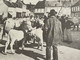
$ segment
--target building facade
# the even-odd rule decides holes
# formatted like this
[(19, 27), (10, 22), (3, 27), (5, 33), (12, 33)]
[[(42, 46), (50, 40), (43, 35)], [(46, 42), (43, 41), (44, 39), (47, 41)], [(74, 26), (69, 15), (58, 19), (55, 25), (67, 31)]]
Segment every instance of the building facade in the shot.
[(58, 12), (57, 13), (58, 15), (62, 15), (66, 14), (67, 15), (71, 15), (71, 3), (68, 1), (58, 1), (60, 2), (56, 1), (46, 1), (45, 4), (45, 10), (44, 14), (47, 15), (50, 11), (52, 9), (56, 9), (54, 10)]
[(72, 5), (71, 9), (72, 17), (80, 17), (80, 1), (78, 1), (78, 2), (73, 5)]
[(45, 2), (44, 1), (40, 1), (36, 4), (34, 12), (35, 14), (36, 15), (43, 16), (45, 11)]
[(29, 15), (30, 12), (27, 8), (26, 10), (27, 7), (25, 3), (21, 0), (16, 0), (18, 1), (14, 2), (11, 0), (6, 1), (8, 0), (0, 0), (0, 7), (1, 7), (0, 11), (0, 15), (4, 15), (1, 17), (6, 18), (4, 17), (12, 18), (10, 17), (15, 17), (19, 18), (24, 17), (28, 15)]
[(8, 7), (4, 2), (4, 0), (0, 0), (0, 15), (3, 15), (2, 19), (3, 18), (7, 17), (8, 13)]
[(35, 14), (38, 15), (46, 15), (47, 16), (51, 9), (55, 9), (57, 11), (58, 15), (64, 15), (62, 14), (71, 15), (71, 2), (69, 1), (58, 1), (60, 0), (54, 1), (50, 1), (42, 0), (44, 1), (40, 1), (36, 4), (35, 9)]

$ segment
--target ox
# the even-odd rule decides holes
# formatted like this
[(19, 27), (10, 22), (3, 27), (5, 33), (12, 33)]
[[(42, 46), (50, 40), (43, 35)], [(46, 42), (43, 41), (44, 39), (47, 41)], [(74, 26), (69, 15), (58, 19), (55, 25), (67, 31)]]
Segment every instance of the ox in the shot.
[(42, 27), (44, 26), (44, 22), (42, 20), (38, 20), (35, 27), (37, 28), (32, 28), (32, 31), (30, 33), (31, 36), (34, 36), (33, 40), (34, 38), (34, 42), (37, 41), (38, 43), (38, 48), (39, 48), (41, 44), (41, 50), (43, 50), (43, 32)]
[[(14, 53), (13, 47), (14, 43), (16, 40), (19, 41), (22, 40), (24, 38), (24, 32), (23, 31), (18, 31), (19, 30), (11, 29), (8, 34), (8, 39), (5, 46), (5, 53), (7, 53), (7, 48), (9, 44), (10, 43), (11, 52)], [(11, 42), (11, 43), (10, 42)]]
[(4, 21), (3, 31), (2, 38), (3, 41), (3, 37), (5, 34), (6, 32), (8, 35), (9, 30), (14, 28), (14, 24), (15, 24), (13, 19), (10, 18)]
[[(8, 36), (8, 39), (6, 43), (6, 46), (5, 46), (5, 55), (7, 51), (7, 48), (9, 44), (10, 43), (11, 51), (12, 51), (12, 53), (14, 53), (14, 51), (13, 51), (13, 45), (14, 45), (14, 43), (16, 40), (19, 41), (23, 39), (23, 42), (22, 42), (22, 48), (24, 48), (24, 42), (26, 39), (25, 39), (26, 37), (25, 35), (26, 35), (26, 29), (27, 29), (27, 26), (24, 24), (24, 21), (21, 23), (21, 22), (19, 22), (19, 20), (8, 20), (8, 21), (7, 20), (5, 25), (5, 29), (6, 29)], [(15, 28), (15, 29), (14, 28)], [(24, 38), (24, 39), (23, 38)], [(11, 43), (10, 42), (11, 42)]]
[(37, 28), (39, 29), (33, 29), (30, 33), (31, 36), (34, 36), (33, 40), (34, 39), (35, 39), (34, 42), (36, 40), (38, 43), (38, 48), (39, 48), (41, 44), (41, 51), (43, 48), (43, 32), (41, 28)]

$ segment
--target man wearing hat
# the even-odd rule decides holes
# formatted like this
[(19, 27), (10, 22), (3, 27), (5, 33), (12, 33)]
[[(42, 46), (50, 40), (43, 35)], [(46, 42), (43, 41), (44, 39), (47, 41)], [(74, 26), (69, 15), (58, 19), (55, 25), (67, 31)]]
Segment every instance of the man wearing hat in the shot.
[(49, 17), (45, 26), (46, 31), (47, 35), (47, 36), (46, 40), (47, 38), (46, 43), (46, 60), (51, 60), (51, 45), (53, 48), (53, 60), (58, 60), (58, 56), (57, 47), (55, 44), (54, 39), (55, 41), (54, 36), (54, 31), (55, 33), (54, 29), (54, 25), (56, 20), (58, 20), (56, 17), (57, 12), (53, 9), (50, 11), (50, 17)]

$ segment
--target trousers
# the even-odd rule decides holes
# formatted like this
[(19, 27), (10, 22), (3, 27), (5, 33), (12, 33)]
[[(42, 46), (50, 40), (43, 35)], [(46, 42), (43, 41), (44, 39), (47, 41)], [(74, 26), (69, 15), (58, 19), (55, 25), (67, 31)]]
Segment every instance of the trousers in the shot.
[[(52, 46), (50, 46), (47, 45), (46, 48), (46, 60), (51, 60), (51, 47)], [(53, 46), (53, 60), (58, 60), (58, 50), (56, 45), (53, 45), (52, 48)]]

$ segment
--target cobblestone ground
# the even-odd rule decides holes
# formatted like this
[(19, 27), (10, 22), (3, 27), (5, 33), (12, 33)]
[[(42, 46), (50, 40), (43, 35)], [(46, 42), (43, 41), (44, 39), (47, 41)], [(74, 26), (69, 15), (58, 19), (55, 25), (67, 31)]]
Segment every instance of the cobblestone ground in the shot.
[[(58, 56), (59, 60), (80, 60), (80, 31), (72, 31), (72, 41), (74, 41), (70, 44), (69, 44), (65, 42), (61, 42), (61, 45), (58, 46), (58, 52), (59, 58)], [(45, 60), (45, 54), (46, 50), (45, 52), (46, 47), (45, 46), (45, 42), (44, 44), (44, 48), (42, 52), (40, 49), (36, 49), (36, 47), (30, 47), (32, 46), (28, 47), (29, 46), (25, 47), (24, 51), (21, 52), (23, 53), (17, 54), (19, 53), (11, 54), (3, 55), (1, 52), (2, 47), (4, 47), (4, 45), (0, 44), (0, 60)], [(6, 40), (6, 37), (4, 37), (4, 40)], [(9, 50), (9, 52), (10, 52), (10, 51)]]

